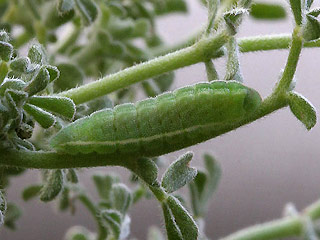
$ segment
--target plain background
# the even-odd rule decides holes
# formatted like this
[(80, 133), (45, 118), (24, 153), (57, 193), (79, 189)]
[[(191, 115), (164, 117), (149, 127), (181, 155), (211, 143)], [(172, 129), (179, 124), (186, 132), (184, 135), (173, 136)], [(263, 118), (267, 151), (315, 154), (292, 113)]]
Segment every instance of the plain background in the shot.
[[(318, 199), (320, 195), (319, 181), (320, 177), (320, 149), (319, 145), (320, 129), (318, 125), (309, 132), (294, 117), (286, 108), (237, 130), (189, 149), (195, 152), (195, 157), (192, 166), (202, 166), (201, 156), (206, 151), (214, 154), (222, 166), (223, 174), (218, 190), (212, 199), (206, 222), (206, 233), (212, 239), (217, 239), (247, 226), (281, 217), (283, 208), (286, 203), (292, 202), (300, 209)], [(65, 232), (72, 225), (83, 225), (90, 229), (95, 230), (94, 222), (88, 212), (79, 203), (75, 216), (65, 213), (57, 212), (54, 203), (44, 204), (37, 200), (25, 203), (21, 199), (21, 190), (29, 184), (38, 182), (37, 171), (30, 171), (26, 174), (13, 180), (8, 192), (8, 200), (16, 202), (23, 207), (23, 216), (18, 222), (18, 232), (0, 230), (0, 240), (53, 240), (62, 239)], [(286, 61), (287, 50), (251, 53), (240, 56), (246, 84), (258, 90), (263, 97), (267, 96), (271, 91)], [(195, 0), (188, 0), (190, 14), (172, 16), (159, 20), (159, 30), (168, 43), (174, 43), (184, 39), (201, 27), (206, 21), (206, 10)], [(304, 95), (313, 103), (316, 108), (320, 109), (320, 49), (304, 49), (296, 74), (297, 83), (296, 90)], [(143, 200), (129, 212), (132, 218), (131, 236), (140, 239), (145, 239), (148, 226), (154, 225), (163, 226), (161, 210), (155, 200)], [(257, 21), (247, 18), (241, 28), (238, 37), (264, 34), (291, 33), (293, 20), (290, 15), (285, 21), (276, 21), (272, 22)], [(177, 71), (177, 79), (174, 88), (205, 80), (205, 70), (202, 63)], [(95, 195), (90, 177), (93, 171), (112, 171), (116, 170), (126, 175), (126, 171), (115, 168), (101, 168), (82, 171), (81, 182)], [(225, 60), (219, 59), (215, 63), (222, 77)], [(169, 163), (186, 150), (184, 150), (165, 156)]]

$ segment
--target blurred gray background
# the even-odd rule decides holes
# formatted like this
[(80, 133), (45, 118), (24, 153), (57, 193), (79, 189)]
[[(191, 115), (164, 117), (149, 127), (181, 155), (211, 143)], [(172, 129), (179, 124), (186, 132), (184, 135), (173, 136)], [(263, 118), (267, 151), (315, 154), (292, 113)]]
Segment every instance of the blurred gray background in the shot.
[[(292, 202), (300, 209), (314, 201), (320, 197), (320, 149), (319, 145), (320, 133), (319, 124), (309, 132), (294, 117), (288, 109), (283, 109), (256, 122), (232, 132), (188, 149), (195, 152), (195, 157), (192, 166), (202, 166), (202, 160), (201, 156), (205, 152), (213, 153), (221, 164), (223, 173), (219, 187), (215, 195), (212, 199), (206, 222), (206, 233), (212, 239), (217, 239), (247, 226), (281, 217), (284, 205), (288, 202)], [(79, 203), (76, 214), (72, 216), (68, 213), (58, 213), (53, 204), (44, 204), (37, 200), (24, 203), (21, 199), (21, 192), (24, 187), (38, 180), (38, 171), (30, 171), (26, 174), (13, 180), (8, 193), (8, 199), (16, 202), (23, 207), (23, 216), (18, 222), (18, 231), (14, 232), (1, 229), (0, 234), (0, 240), (54, 240), (63, 239), (66, 230), (72, 225), (83, 225), (90, 229), (95, 230), (94, 222), (88, 212)], [(240, 56), (246, 84), (256, 89), (265, 97), (270, 93), (286, 61), (287, 50), (251, 53)], [(159, 29), (168, 43), (174, 43), (184, 39), (204, 25), (206, 21), (206, 10), (195, 0), (189, 0), (190, 15), (171, 16), (159, 21)], [(320, 49), (304, 49), (296, 74), (297, 83), (296, 90), (304, 95), (314, 104), (316, 108), (320, 110)], [(130, 236), (145, 240), (148, 226), (157, 225), (163, 229), (162, 212), (155, 200), (143, 200), (131, 210), (132, 223)], [(293, 20), (290, 15), (285, 21), (276, 21), (272, 22), (257, 21), (247, 18), (241, 28), (238, 37), (263, 34), (287, 33), (291, 32)], [(206, 80), (204, 65), (199, 64), (177, 71), (177, 79), (174, 88)], [(118, 171), (127, 177), (127, 172), (118, 168), (101, 168), (82, 171), (81, 182), (95, 195), (90, 177), (93, 171)], [(214, 62), (223, 77), (225, 59), (220, 59)], [(170, 162), (186, 150), (184, 150), (164, 156)]]

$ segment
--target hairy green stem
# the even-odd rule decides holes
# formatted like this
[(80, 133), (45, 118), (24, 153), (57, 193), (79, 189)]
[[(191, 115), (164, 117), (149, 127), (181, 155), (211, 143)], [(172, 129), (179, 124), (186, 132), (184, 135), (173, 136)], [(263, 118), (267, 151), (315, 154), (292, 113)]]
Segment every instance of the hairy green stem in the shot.
[(292, 41), (290, 50), (287, 62), (283, 73), (279, 82), (277, 86), (276, 85), (275, 93), (279, 93), (281, 92), (285, 93), (288, 90), (293, 79), (295, 74), (298, 62), (303, 45), (303, 40), (301, 28), (302, 27), (298, 26), (297, 27), (296, 26), (292, 35)]
[(220, 240), (269, 240), (285, 238), (302, 236), (304, 232), (304, 220), (306, 216), (311, 218), (310, 219), (314, 221), (320, 218), (320, 200), (319, 200), (308, 207), (299, 215), (292, 217), (287, 217), (282, 219), (276, 220), (262, 224), (253, 226), (246, 229), (241, 230), (226, 237)]
[[(204, 39), (192, 46), (140, 64), (133, 66), (114, 74), (105, 77), (95, 82), (87, 84), (77, 88), (72, 89), (66, 92), (62, 92), (60, 95), (69, 97), (74, 100), (76, 104), (82, 103), (128, 86), (166, 72), (208, 60), (208, 53), (213, 53), (222, 46), (221, 45), (228, 38), (226, 34), (221, 34), (216, 37)], [(275, 35), (271, 36), (262, 36), (242, 38), (238, 40), (239, 47), (241, 52), (266, 51), (266, 50), (285, 49), (289, 47), (292, 39), (289, 35)], [(320, 47), (320, 40), (310, 42), (306, 42), (303, 47)]]
[(149, 61), (126, 69), (117, 73), (105, 77), (99, 80), (65, 92), (63, 92), (59, 95), (71, 98), (76, 104), (80, 104), (106, 94), (146, 79), (183, 67), (192, 65), (196, 63), (201, 62), (211, 57), (222, 47), (229, 37), (226, 32), (222, 32), (213, 37), (202, 39), (194, 45), (192, 46), (167, 55)]
[(125, 161), (130, 161), (130, 159), (125, 159), (125, 160), (115, 157), (106, 156), (97, 153), (83, 154), (72, 155), (63, 153), (38, 151), (22, 151), (12, 150), (8, 151), (4, 150), (0, 150), (0, 165), (4, 165), (11, 166), (27, 168), (46, 169), (57, 169), (72, 168), (85, 167), (108, 166), (123, 166), (125, 163)]
[(264, 224), (253, 226), (235, 233), (230, 235), (220, 240), (263, 240), (278, 239), (288, 237), (300, 236), (302, 232), (303, 226), (301, 219), (298, 217), (290, 217), (282, 219), (273, 221)]
[[(249, 37), (245, 37), (237, 39), (240, 50), (243, 53), (259, 51), (277, 50), (281, 49), (285, 49), (289, 48), (292, 39), (290, 34), (276, 34), (278, 35), (257, 36)], [(165, 47), (158, 48), (153, 50), (153, 55), (160, 56), (172, 52), (176, 51), (192, 44), (199, 38), (199, 34), (195, 34), (195, 35), (184, 41), (172, 46), (163, 48)], [(319, 40), (307, 42), (304, 43), (304, 47), (309, 48), (320, 47), (320, 38)]]

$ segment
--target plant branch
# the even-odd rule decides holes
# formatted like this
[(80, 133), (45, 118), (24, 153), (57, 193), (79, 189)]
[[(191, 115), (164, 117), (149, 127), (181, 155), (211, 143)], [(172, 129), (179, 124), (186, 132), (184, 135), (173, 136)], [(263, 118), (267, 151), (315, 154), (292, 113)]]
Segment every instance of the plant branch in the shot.
[[(237, 39), (241, 53), (260, 51), (277, 50), (281, 49), (285, 49), (289, 48), (291, 43), (292, 39), (290, 34), (279, 34), (275, 35), (259, 36), (245, 37)], [(172, 52), (176, 51), (192, 44), (199, 38), (199, 34), (195, 34), (195, 35), (184, 41), (172, 46), (164, 48), (160, 48), (153, 50), (153, 55), (160, 56)], [(320, 39), (315, 41), (305, 42), (303, 47), (309, 48), (320, 47)]]
[(214, 37), (204, 38), (192, 46), (149, 61), (126, 69), (117, 73), (107, 76), (97, 81), (60, 93), (61, 96), (69, 97), (77, 104), (83, 103), (85, 102), (112, 92), (143, 80), (180, 68), (192, 65), (196, 63), (202, 62), (207, 59), (214, 57), (214, 54), (227, 42), (229, 37), (227, 33), (223, 31), (215, 36)]
[[(166, 72), (208, 60), (208, 53), (214, 54), (228, 38), (224, 33), (222, 33), (215, 37), (210, 37), (202, 40), (192, 46), (140, 64), (133, 66), (114, 74), (105, 77), (95, 82), (84, 85), (80, 87), (69, 90), (69, 91), (60, 93), (60, 95), (69, 97), (74, 100), (76, 104), (82, 103), (117, 90)], [(263, 51), (279, 49), (287, 49), (290, 45), (292, 39), (289, 35), (285, 35), (260, 36), (243, 38), (238, 39), (239, 48), (241, 52), (246, 52)], [(320, 40), (317, 41), (307, 42), (303, 46), (309, 48), (320, 47)]]
[(306, 216), (311, 218), (314, 221), (320, 218), (320, 200), (319, 200), (308, 207), (304, 210), (303, 210), (301, 214), (293, 217), (286, 217), (282, 219), (276, 220), (262, 224), (253, 226), (246, 229), (241, 230), (226, 237), (221, 239), (222, 240), (268, 240), (302, 236), (304, 227), (304, 220)]
[(301, 28), (300, 26), (296, 26), (293, 32), (292, 37), (292, 42), (287, 62), (283, 73), (276, 87), (275, 92), (276, 93), (285, 93), (287, 92), (294, 77), (296, 70), (298, 62), (303, 45), (303, 40)]

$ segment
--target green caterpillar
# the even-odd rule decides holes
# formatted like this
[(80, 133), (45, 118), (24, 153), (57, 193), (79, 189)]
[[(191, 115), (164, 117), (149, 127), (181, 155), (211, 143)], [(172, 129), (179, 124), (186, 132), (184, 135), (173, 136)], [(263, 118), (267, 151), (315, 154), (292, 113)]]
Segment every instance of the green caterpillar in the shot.
[(132, 104), (121, 104), (112, 109), (107, 109), (96, 112), (89, 116), (78, 120), (61, 130), (51, 141), (51, 146), (58, 151), (66, 152), (74, 154), (95, 152), (120, 157), (144, 156), (148, 157), (157, 156), (193, 145), (204, 141), (222, 134), (226, 129), (247, 118), (249, 114), (255, 111), (262, 101), (258, 92), (235, 81), (214, 81), (210, 83), (199, 83), (192, 86), (188, 86), (151, 98)]

